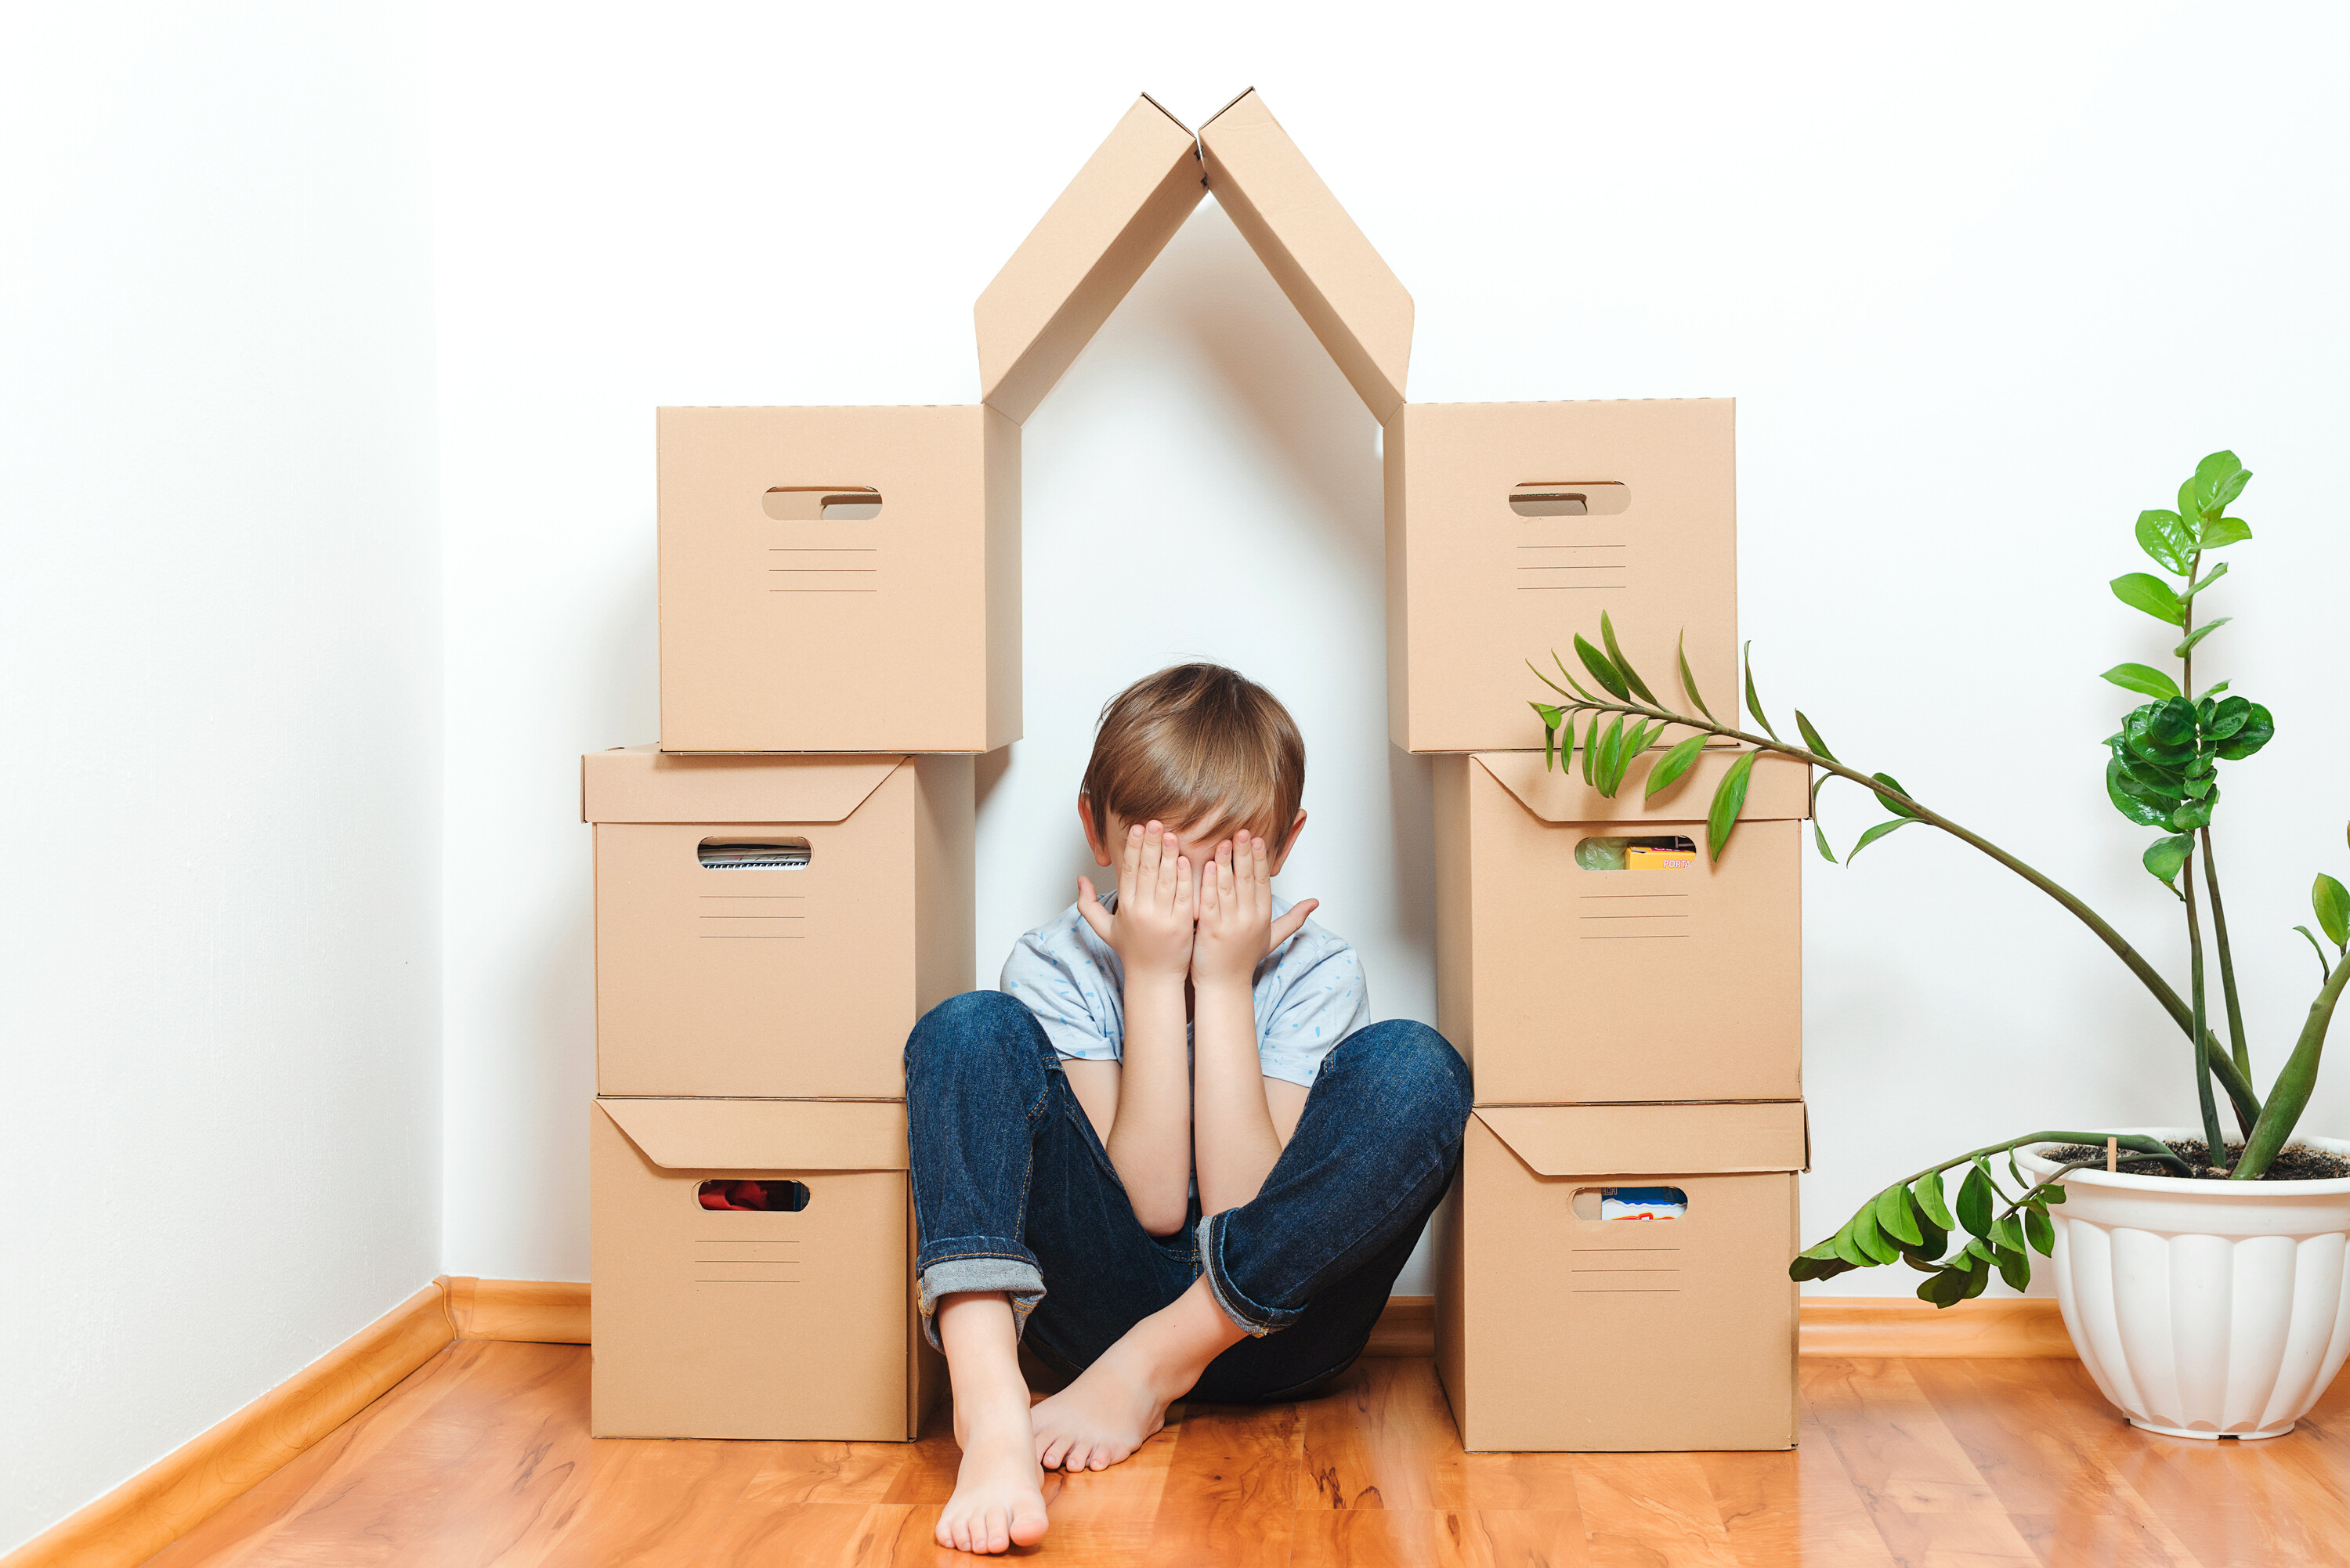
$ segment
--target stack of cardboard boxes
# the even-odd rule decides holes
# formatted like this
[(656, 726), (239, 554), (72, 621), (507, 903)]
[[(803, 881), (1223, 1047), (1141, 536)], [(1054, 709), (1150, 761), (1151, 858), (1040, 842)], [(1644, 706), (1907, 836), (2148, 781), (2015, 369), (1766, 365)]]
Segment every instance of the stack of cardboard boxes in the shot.
[(1692, 853), (1724, 750), (1643, 811), (1640, 768), (1614, 801), (1544, 765), (1523, 662), (1612, 615), (1637, 665), (1669, 671), (1679, 636), (1708, 693), (1732, 691), (1735, 604), (1731, 410), (1726, 402), (1407, 405), (1412, 301), (1253, 91), (1191, 132), (1143, 98), (1079, 172), (976, 304), (982, 402), (957, 408), (665, 409), (659, 414), (661, 742), (585, 757), (581, 810), (596, 835), (598, 1096), (591, 1113), (595, 1428), (599, 1435), (906, 1439), (943, 1385), (911, 1303), (902, 1044), (922, 1011), (972, 985), (972, 759), (1020, 733), (1019, 428), (1210, 189), (1384, 429), (1392, 739), (1438, 759), (1440, 1023), (1472, 1063), (1478, 1101), (1440, 1302), (1440, 1367), (1471, 1449), (1769, 1448), (1792, 1442), (1794, 1172), (1803, 1166), (1796, 833), (1807, 799), (1801, 768), (1759, 766), (1739, 841), (1718, 865)]
[(1795, 1173), (1807, 1164), (1801, 1076), (1800, 827), (1808, 807), (1807, 769), (1766, 753), (1754, 767), (1742, 827), (1718, 863), (1704, 854), (1706, 807), (1736, 752), (1718, 749), (1653, 800), (1644, 794), (1656, 751), (1607, 799), (1572, 765), (1547, 766), (1529, 697), (1547, 695), (1526, 670), (1610, 617), (1627, 656), (1673, 701), (1680, 649), (1709, 703), (1736, 702), (1733, 407), (1692, 400), (1406, 406), (1386, 425), (1391, 739), (1435, 760), (1439, 1026), (1471, 1062), (1475, 1090), (1457, 1208), (1440, 1231), (1438, 1366), (1470, 1449), (1703, 1449), (1787, 1447), (1794, 1437), (1795, 1294), (1783, 1262), (1796, 1248)]

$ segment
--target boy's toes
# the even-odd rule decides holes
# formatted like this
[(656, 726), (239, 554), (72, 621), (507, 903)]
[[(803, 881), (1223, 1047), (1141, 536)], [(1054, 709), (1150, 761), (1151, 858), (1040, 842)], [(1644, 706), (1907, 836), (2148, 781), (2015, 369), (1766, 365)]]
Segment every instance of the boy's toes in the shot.
[(1014, 1505), (1008, 1525), (1007, 1534), (1010, 1544), (1020, 1546), (1034, 1545), (1042, 1540), (1046, 1532), (1047, 1515), (1041, 1501), (1023, 1499)]

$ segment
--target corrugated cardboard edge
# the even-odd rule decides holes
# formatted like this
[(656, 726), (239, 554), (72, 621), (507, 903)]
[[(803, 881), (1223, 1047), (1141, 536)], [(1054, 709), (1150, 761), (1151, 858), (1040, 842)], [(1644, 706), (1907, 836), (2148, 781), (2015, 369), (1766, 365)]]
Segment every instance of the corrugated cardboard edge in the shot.
[[(1571, 1106), (1479, 1106), (1471, 1113), (1527, 1168), (1547, 1179), (1601, 1179), (1608, 1177), (1787, 1173), (1809, 1170), (1810, 1147), (1807, 1105), (1799, 1101), (1599, 1103)], [(1703, 1129), (1689, 1148), (1654, 1158), (1565, 1158), (1551, 1146), (1561, 1131), (1603, 1120), (1640, 1126), (1617, 1136), (1633, 1144), (1669, 1143), (1675, 1132), (1685, 1137)]]
[[(1650, 806), (1643, 793), (1648, 773), (1667, 752), (1654, 749), (1633, 762), (1615, 797), (1603, 797), (1564, 765), (1545, 769), (1541, 752), (1482, 752), (1469, 754), (1483, 772), (1533, 815), (1551, 823), (1704, 823), (1715, 787), (1742, 753), (1726, 749), (1705, 749), (1686, 774), (1669, 787), (1661, 803)], [(1810, 816), (1810, 766), (1779, 753), (1763, 752), (1754, 763), (1740, 821), (1801, 820)]]
[[(694, 1096), (598, 1096), (592, 1104), (650, 1163), (666, 1171), (730, 1170), (899, 1171), (908, 1169), (906, 1110), (903, 1101), (737, 1099)], [(740, 1146), (772, 1141), (791, 1146), (792, 1155), (782, 1158)]]
[[(590, 824), (832, 824), (847, 820), (909, 759), (906, 753), (668, 753), (650, 743), (615, 747), (581, 755), (581, 822)], [(696, 766), (750, 773), (764, 765), (783, 771), (830, 763), (843, 776), (821, 805), (793, 813), (685, 812), (672, 815), (650, 815), (639, 797), (641, 793), (661, 790), (659, 774), (667, 767), (686, 777)]]
[(1100, 144), (983, 292), (973, 306), (983, 401), (1019, 423), (1028, 418), (1183, 223), (1203, 195), (1194, 134), (1149, 96), (1143, 94)]
[(951, 997), (975, 989), (975, 759), (968, 755), (930, 754), (915, 758), (917, 790), (914, 813), (915, 920), (915, 1005), (919, 1015)]
[(347, 1421), (441, 1351), (454, 1336), (444, 1289), (437, 1282), (421, 1290), (280, 1385), (0, 1560), (5, 1568), (129, 1568), (160, 1552)]
[(1378, 421), (1385, 423), (1404, 402), (1414, 316), (1412, 298), (1252, 88), (1201, 126), (1199, 140), (1211, 192)]
[(1022, 738), (1024, 726), (1022, 535), (1024, 532), (1021, 426), (1001, 411), (983, 406), (982, 422), (985, 528), (983, 566), (986, 609), (986, 721), (983, 733), (983, 752), (993, 752)]

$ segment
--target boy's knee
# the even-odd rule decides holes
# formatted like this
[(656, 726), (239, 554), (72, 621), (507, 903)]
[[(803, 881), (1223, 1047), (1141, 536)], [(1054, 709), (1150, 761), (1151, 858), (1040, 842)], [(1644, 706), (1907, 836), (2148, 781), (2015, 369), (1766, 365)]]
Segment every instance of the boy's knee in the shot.
[(1389, 1020), (1363, 1031), (1365, 1046), (1372, 1048), (1383, 1095), (1399, 1115), (1416, 1116), (1444, 1127), (1449, 1136), (1457, 1137), (1464, 1129), (1473, 1102), (1472, 1079), (1468, 1064), (1438, 1031), (1414, 1020)]
[(1024, 1006), (1010, 994), (996, 991), (975, 991), (956, 995), (936, 1005), (917, 1023), (909, 1039), (906, 1054), (910, 1070), (921, 1061), (1002, 1051), (1007, 1047), (1034, 1049), (1029, 1035), (1035, 1025)]

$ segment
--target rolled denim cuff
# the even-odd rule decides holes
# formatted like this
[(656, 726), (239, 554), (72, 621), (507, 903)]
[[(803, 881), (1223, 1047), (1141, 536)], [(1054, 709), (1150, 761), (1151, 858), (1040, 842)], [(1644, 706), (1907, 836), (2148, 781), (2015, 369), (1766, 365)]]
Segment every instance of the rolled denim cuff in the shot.
[(924, 1334), (933, 1347), (942, 1348), (934, 1322), (937, 1303), (951, 1293), (1002, 1292), (1007, 1295), (1014, 1315), (1015, 1335), (1023, 1332), (1029, 1315), (1046, 1293), (1040, 1268), (1025, 1249), (996, 1251), (980, 1243), (957, 1245), (953, 1250), (919, 1266), (917, 1276), (919, 1306)]
[(1285, 1310), (1266, 1306), (1251, 1300), (1235, 1286), (1223, 1265), (1221, 1251), (1224, 1222), (1232, 1211), (1229, 1210), (1201, 1217), (1194, 1231), (1197, 1251), (1212, 1294), (1222, 1311), (1252, 1337), (1259, 1337), (1288, 1326), (1300, 1316), (1303, 1309)]

